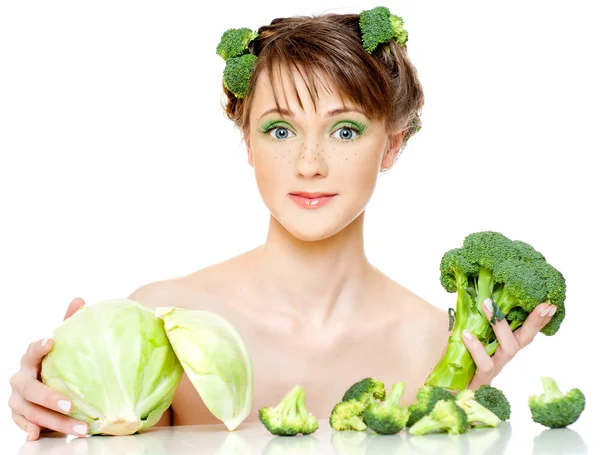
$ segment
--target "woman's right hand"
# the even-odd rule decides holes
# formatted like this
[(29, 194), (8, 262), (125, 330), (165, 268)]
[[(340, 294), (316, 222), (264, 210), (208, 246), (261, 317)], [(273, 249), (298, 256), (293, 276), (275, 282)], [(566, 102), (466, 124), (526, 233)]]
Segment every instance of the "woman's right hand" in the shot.
[[(27, 440), (34, 440), (38, 439), (42, 430), (56, 431), (77, 436), (85, 436), (89, 430), (86, 423), (68, 417), (72, 404), (67, 398), (47, 386), (40, 381), (39, 377), (43, 357), (50, 351), (53, 345), (53, 339), (44, 339), (30, 344), (21, 361), (21, 369), (12, 376), (10, 380), (12, 391), (8, 404), (12, 410), (12, 417), (16, 424), (27, 433)], [(77, 298), (70, 303), (64, 318), (68, 318), (84, 305), (84, 300)]]

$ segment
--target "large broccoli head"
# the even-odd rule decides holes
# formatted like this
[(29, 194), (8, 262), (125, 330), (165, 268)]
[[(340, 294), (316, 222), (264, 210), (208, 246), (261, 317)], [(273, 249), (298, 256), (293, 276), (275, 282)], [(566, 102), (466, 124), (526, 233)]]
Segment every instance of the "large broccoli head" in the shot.
[(544, 256), (527, 243), (510, 239), (497, 232), (484, 231), (468, 235), (464, 240), (462, 247), (449, 250), (443, 255), (440, 265), (440, 282), (447, 291), (457, 293), (454, 328), (445, 354), (426, 380), (426, 384), (457, 390), (465, 389), (475, 372), (475, 364), (461, 337), (463, 330), (467, 329), (481, 341), (490, 355), (494, 353), (497, 346), (495, 334), (482, 309), (484, 299), (491, 298), (494, 309), (491, 323), (496, 323), (505, 318), (513, 331), (520, 327), (537, 305), (543, 302), (556, 305), (557, 309), (552, 319), (540, 332), (549, 335), (556, 334), (565, 316), (566, 283), (562, 274), (545, 260)]

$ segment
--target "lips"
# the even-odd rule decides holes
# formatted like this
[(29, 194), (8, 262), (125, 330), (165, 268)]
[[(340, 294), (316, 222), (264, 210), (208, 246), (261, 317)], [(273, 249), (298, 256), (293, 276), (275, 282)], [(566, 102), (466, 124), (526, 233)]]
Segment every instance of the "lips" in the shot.
[(332, 200), (336, 195), (335, 193), (329, 193), (317, 192), (313, 193), (307, 192), (295, 192), (289, 194), (292, 200), (298, 205), (303, 208), (312, 209), (320, 208)]
[(313, 198), (328, 197), (333, 196), (336, 194), (335, 193), (313, 192), (315, 193), (307, 192), (294, 192), (289, 194), (293, 195), (311, 199)]

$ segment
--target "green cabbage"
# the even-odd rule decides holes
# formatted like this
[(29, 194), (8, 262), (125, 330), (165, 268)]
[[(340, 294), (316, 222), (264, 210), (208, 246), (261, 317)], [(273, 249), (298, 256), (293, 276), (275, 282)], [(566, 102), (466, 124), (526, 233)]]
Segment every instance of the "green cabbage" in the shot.
[(71, 417), (89, 423), (89, 434), (127, 435), (155, 425), (171, 403), (183, 373), (183, 369), (174, 352), (165, 333), (163, 321), (150, 310), (138, 302), (127, 299), (113, 299), (83, 307), (59, 326), (53, 334), (54, 346), (42, 362), (41, 377), (43, 382), (72, 401)]
[(212, 312), (168, 307), (156, 308), (155, 314), (164, 320), (164, 327), (171, 344), (186, 373), (210, 412), (223, 422), (230, 431), (238, 427), (251, 411), (252, 397), (254, 388), (252, 363), (247, 349), (239, 333), (226, 319)]

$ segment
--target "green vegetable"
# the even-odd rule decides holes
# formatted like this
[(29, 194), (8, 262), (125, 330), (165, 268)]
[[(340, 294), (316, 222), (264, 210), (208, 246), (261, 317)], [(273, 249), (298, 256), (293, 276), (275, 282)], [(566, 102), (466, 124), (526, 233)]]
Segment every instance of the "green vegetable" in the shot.
[(509, 419), (511, 414), (511, 406), (505, 395), (501, 390), (489, 385), (482, 385), (477, 391), (476, 389), (474, 396), (475, 400), (498, 416), (500, 420), (504, 421)]
[(362, 416), (366, 408), (366, 404), (354, 399), (346, 401), (342, 401), (335, 405), (330, 416), (330, 426), (337, 431), (352, 430), (359, 431), (363, 431), (367, 428)]
[(107, 300), (83, 307), (59, 326), (53, 333), (54, 347), (42, 360), (41, 375), (43, 383), (72, 400), (73, 406), (69, 415), (88, 424), (90, 434), (127, 435), (155, 425), (165, 410), (170, 406), (183, 372), (182, 367), (171, 347), (163, 328), (163, 322), (155, 317), (153, 312), (139, 303), (128, 299)]
[(522, 325), (528, 314), (532, 312), (539, 303), (545, 302), (556, 305), (557, 311), (541, 332), (551, 336), (558, 330), (565, 315), (566, 284), (563, 275), (546, 261), (543, 255), (524, 242), (511, 240), (497, 232), (485, 231), (471, 234), (466, 237), (462, 247), (445, 252), (440, 264), (440, 282), (448, 292), (457, 292), (456, 319), (446, 352), (427, 378), (425, 384), (456, 390), (464, 390), (473, 376), (476, 367), (471, 355), (462, 341), (463, 330), (467, 329), (482, 342), (489, 355), (493, 354), (498, 345), (492, 326), (483, 313), (482, 304), (489, 297), (494, 308), (492, 323), (497, 323), (505, 317), (513, 331)]
[(362, 11), (359, 18), (359, 26), (361, 31), (364, 49), (370, 54), (377, 48), (380, 43), (386, 43), (395, 38), (398, 44), (402, 46), (408, 41), (408, 33), (403, 27), (403, 20), (401, 17), (391, 14), (389, 9), (383, 6), (379, 6), (371, 9)]
[(370, 378), (366, 378), (357, 382), (350, 387), (343, 396), (342, 401), (348, 401), (354, 399), (368, 405), (376, 400), (384, 400), (386, 396), (385, 385), (380, 381)]
[(561, 392), (555, 380), (548, 377), (541, 377), (544, 393), (538, 396), (534, 395), (530, 396), (528, 402), (532, 417), (534, 421), (551, 428), (563, 428), (573, 423), (579, 418), (585, 407), (585, 395), (577, 388), (570, 389), (565, 395)]
[(475, 427), (497, 427), (500, 421), (499, 417), (493, 412), (475, 400), (475, 393), (469, 389), (465, 389), (457, 394), (455, 402), (466, 412), (469, 424)]
[(233, 57), (237, 57), (249, 53), (248, 44), (260, 35), (248, 28), (240, 28), (236, 29), (232, 28), (224, 32), (215, 52), (225, 60)]
[(353, 384), (345, 393), (341, 402), (334, 407), (330, 416), (330, 424), (333, 429), (338, 431), (349, 430), (364, 431), (366, 428), (363, 418), (363, 414), (368, 405), (384, 399), (386, 395), (385, 386), (382, 382), (371, 378), (366, 378)]
[(412, 435), (423, 435), (438, 432), (445, 432), (451, 434), (458, 434), (466, 432), (468, 425), (468, 419), (465, 411), (452, 400), (440, 400), (435, 405), (431, 413), (423, 417), (410, 428), (409, 433)]
[(276, 407), (264, 407), (259, 410), (259, 419), (272, 434), (286, 436), (292, 436), (298, 434), (310, 434), (318, 429), (318, 424), (316, 419), (312, 414), (307, 411), (305, 404), (305, 390), (300, 386), (296, 386), (288, 393)]
[(239, 57), (234, 57), (226, 59), (226, 65), (223, 74), (223, 80), (226, 88), (232, 92), (236, 97), (241, 98), (246, 95), (248, 88), (248, 83), (257, 60), (256, 56), (252, 54), (245, 54)]
[(408, 408), (400, 405), (399, 402), (404, 393), (405, 385), (404, 381), (393, 385), (389, 394), (387, 395), (387, 399), (382, 403), (375, 402), (370, 404), (364, 412), (363, 417), (364, 421), (369, 428), (380, 434), (395, 434), (401, 431), (405, 427), (410, 415)]
[(455, 397), (448, 391), (440, 387), (428, 386), (422, 386), (417, 392), (417, 402), (409, 406), (410, 416), (406, 426), (411, 426), (427, 414), (431, 413), (436, 403), (441, 400), (453, 400)]
[(168, 307), (156, 308), (155, 314), (164, 320), (164, 326), (169, 340), (186, 373), (210, 412), (223, 422), (231, 432), (238, 427), (251, 411), (252, 399), (254, 387), (252, 362), (247, 349), (238, 331), (225, 319), (219, 315), (208, 311), (192, 310)]

